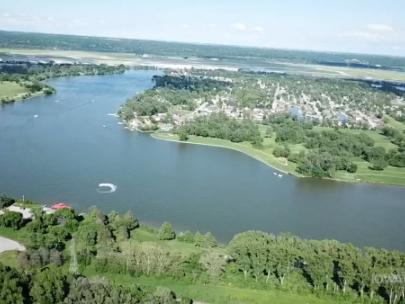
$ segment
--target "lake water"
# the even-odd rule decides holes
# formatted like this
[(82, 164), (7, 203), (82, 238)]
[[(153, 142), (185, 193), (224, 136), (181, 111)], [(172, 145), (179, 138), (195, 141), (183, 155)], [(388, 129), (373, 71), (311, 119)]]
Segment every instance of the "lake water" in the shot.
[[(0, 108), (0, 192), (19, 197), (23, 195), (27, 198), (43, 202), (66, 201), (74, 207), (84, 211), (94, 204), (107, 212), (113, 209), (120, 211), (132, 210), (142, 221), (158, 225), (165, 220), (171, 221), (178, 230), (210, 231), (223, 241), (228, 241), (237, 232), (254, 229), (270, 232), (291, 232), (302, 237), (319, 239), (332, 238), (362, 246), (367, 245), (405, 250), (405, 188), (386, 186), (350, 184), (310, 179), (299, 179), (291, 176), (277, 177), (273, 174), (273, 169), (243, 154), (225, 149), (168, 142), (156, 140), (145, 134), (125, 130), (116, 117), (107, 114), (114, 113), (127, 98), (152, 86), (151, 77), (157, 71), (132, 71), (122, 75), (100, 76), (89, 76), (55, 79), (48, 82), (59, 91), (53, 96), (35, 98), (24, 102), (19, 102)], [(98, 188), (98, 183), (111, 183), (118, 186), (114, 193), (102, 193)]]

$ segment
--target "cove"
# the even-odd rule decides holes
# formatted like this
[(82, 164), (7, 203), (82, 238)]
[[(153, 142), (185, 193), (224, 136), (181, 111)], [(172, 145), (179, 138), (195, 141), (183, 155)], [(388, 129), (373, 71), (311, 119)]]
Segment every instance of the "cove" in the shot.
[[(22, 102), (17, 102), (0, 108), (0, 192), (17, 197), (23, 196), (42, 202), (66, 201), (74, 207), (84, 211), (95, 205), (107, 212), (132, 210), (142, 221), (157, 225), (166, 220), (171, 221), (178, 230), (211, 231), (220, 241), (229, 241), (235, 233), (247, 230), (261, 230), (274, 233), (289, 232), (307, 238), (321, 239), (325, 238), (354, 243), (359, 246), (371, 246), (405, 250), (405, 187), (341, 183), (333, 181), (310, 179), (302, 179), (291, 176), (278, 177), (273, 174), (273, 169), (241, 153), (226, 149), (169, 142), (154, 139), (147, 134), (127, 131), (111, 113), (115, 113), (126, 99), (152, 86), (151, 78), (157, 71), (129, 71), (122, 75), (88, 76), (53, 79), (48, 83), (57, 89), (57, 94), (50, 96), (38, 97)], [(116, 192), (99, 191), (99, 183), (110, 183), (117, 186)]]

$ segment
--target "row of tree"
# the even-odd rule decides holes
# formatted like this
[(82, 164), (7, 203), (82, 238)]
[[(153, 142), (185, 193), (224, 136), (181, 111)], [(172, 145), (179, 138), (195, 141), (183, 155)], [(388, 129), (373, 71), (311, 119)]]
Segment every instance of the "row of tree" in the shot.
[(350, 293), (359, 296), (364, 302), (366, 295), (371, 302), (377, 297), (385, 299), (387, 303), (403, 303), (405, 299), (405, 254), (395, 251), (379, 250), (372, 248), (359, 249), (349, 244), (343, 244), (336, 241), (321, 241), (305, 240), (289, 235), (282, 235), (278, 236), (258, 231), (249, 231), (235, 236), (229, 245), (229, 251), (235, 262), (239, 271), (243, 273), (245, 280), (250, 278), (270, 284), (271, 280), (276, 280), (282, 286), (290, 278), (294, 281), (298, 275), (302, 282), (306, 282), (313, 290), (333, 294), (343, 294)]

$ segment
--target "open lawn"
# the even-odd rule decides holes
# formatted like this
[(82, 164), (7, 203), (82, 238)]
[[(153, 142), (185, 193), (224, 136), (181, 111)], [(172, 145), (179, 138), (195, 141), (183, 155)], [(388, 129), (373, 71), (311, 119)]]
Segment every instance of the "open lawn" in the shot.
[(23, 229), (18, 230), (12, 229), (14, 228), (0, 227), (0, 236), (2, 236), (19, 242), (23, 244), (25, 244), (29, 243), (31, 236), (30, 232), (27, 231)]
[(7, 251), (0, 254), (0, 263), (7, 266), (14, 267), (14, 268), (17, 267), (17, 260), (19, 253), (18, 251)]
[(405, 131), (405, 124), (396, 120), (393, 117), (386, 115), (383, 117), (388, 121), (387, 124), (388, 126), (398, 130), (401, 131)]
[(344, 67), (340, 67), (317, 65), (308, 65), (320, 72), (324, 72), (339, 75), (342, 77), (352, 78), (369, 79), (369, 78), (381, 80), (396, 81), (405, 81), (405, 73), (396, 71), (385, 70), (373, 69), (362, 68)]
[(16, 99), (20, 97), (22, 95), (26, 93), (29, 93), (28, 89), (15, 82), (7, 81), (0, 81), (0, 99), (6, 98), (9, 99)]
[(202, 248), (197, 247), (193, 244), (180, 241), (176, 240), (178, 239), (168, 241), (166, 240), (159, 240), (156, 232), (152, 232), (147, 228), (140, 226), (135, 232), (130, 242), (135, 242), (136, 244), (147, 245), (151, 244), (160, 246), (163, 249), (170, 251), (171, 253), (184, 254), (200, 253), (204, 251)]
[(230, 303), (234, 304), (238, 303), (261, 304), (265, 303), (278, 304), (293, 304), (297, 303), (304, 304), (317, 304), (338, 303), (335, 299), (319, 298), (312, 295), (299, 295), (272, 289), (266, 290), (260, 290), (248, 288), (242, 288), (228, 284), (221, 283), (213, 284), (191, 283), (179, 280), (167, 278), (143, 277), (132, 277), (128, 275), (118, 275), (109, 273), (99, 274), (89, 268), (85, 270), (84, 274), (89, 277), (102, 276), (114, 282), (127, 286), (132, 286), (136, 284), (142, 287), (153, 289), (157, 286), (167, 287), (174, 291), (179, 297), (189, 297), (201, 303), (223, 304)]

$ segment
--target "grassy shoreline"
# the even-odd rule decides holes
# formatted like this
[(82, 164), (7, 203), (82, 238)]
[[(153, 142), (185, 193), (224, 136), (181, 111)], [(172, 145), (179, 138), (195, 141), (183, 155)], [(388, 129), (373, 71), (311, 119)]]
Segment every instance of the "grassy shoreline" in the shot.
[(0, 81), (0, 105), (11, 104), (15, 102), (24, 101), (35, 97), (42, 96), (46, 96), (45, 89), (35, 92), (31, 92), (27, 89), (16, 82), (4, 81)]
[[(295, 164), (290, 162), (284, 163), (279, 159), (272, 155), (272, 149), (255, 148), (251, 144), (246, 142), (240, 143), (236, 143), (226, 140), (211, 138), (207, 138), (195, 136), (189, 136), (188, 141), (180, 141), (176, 134), (159, 132), (154, 132), (150, 134), (154, 139), (189, 144), (202, 145), (228, 149), (234, 150), (240, 152), (261, 162), (279, 172), (301, 178), (310, 178), (299, 174), (295, 170)], [(358, 161), (359, 169), (357, 173), (353, 174), (345, 172), (338, 172), (336, 177), (328, 178), (323, 178), (325, 179), (340, 182), (344, 182), (360, 184), (377, 184), (382, 185), (405, 186), (405, 172), (398, 173), (399, 169), (397, 168), (388, 167), (383, 171), (374, 171), (370, 173), (371, 170), (367, 168), (367, 164), (366, 163)]]

